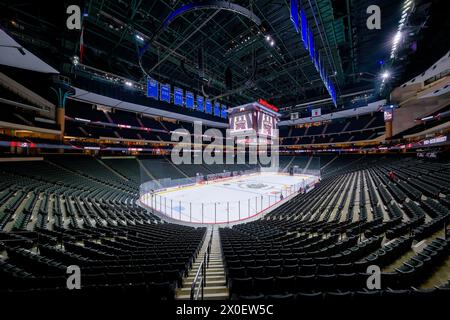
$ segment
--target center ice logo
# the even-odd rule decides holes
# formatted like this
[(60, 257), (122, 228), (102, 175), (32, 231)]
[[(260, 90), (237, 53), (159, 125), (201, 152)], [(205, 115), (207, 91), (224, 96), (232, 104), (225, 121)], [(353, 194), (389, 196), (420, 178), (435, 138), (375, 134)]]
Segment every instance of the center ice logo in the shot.
[(251, 189), (260, 189), (268, 187), (266, 184), (260, 183), (254, 183), (250, 184), (247, 184), (246, 186)]

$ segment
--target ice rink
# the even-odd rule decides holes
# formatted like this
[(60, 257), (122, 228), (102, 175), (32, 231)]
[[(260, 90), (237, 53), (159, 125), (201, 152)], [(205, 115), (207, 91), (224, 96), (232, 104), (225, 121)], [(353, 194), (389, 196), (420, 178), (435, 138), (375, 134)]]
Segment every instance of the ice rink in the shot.
[(155, 209), (159, 214), (163, 214), (173, 219), (196, 223), (224, 223), (240, 221), (256, 216), (275, 204), (295, 193), (309, 184), (314, 184), (318, 177), (310, 175), (298, 175), (292, 176), (276, 173), (257, 173), (251, 175), (236, 177), (206, 183), (168, 189), (154, 194), (149, 193), (142, 196), (141, 200), (145, 206)]

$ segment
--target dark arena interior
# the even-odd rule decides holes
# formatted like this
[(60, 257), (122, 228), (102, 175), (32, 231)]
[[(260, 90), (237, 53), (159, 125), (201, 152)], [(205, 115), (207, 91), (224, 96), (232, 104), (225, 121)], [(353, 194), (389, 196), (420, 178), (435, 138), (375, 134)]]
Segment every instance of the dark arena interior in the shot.
[[(247, 0), (218, 1), (148, 0), (0, 1), (0, 305), (4, 297), (24, 304), (44, 296), (48, 299), (100, 297), (145, 297), (146, 303), (164, 306), (162, 316), (176, 314), (206, 317), (206, 307), (219, 301), (247, 319), (254, 312), (279, 319), (282, 304), (294, 309), (312, 304), (408, 301), (439, 301), (450, 296), (450, 242), (447, 227), (450, 216), (450, 17), (446, 0)], [(258, 304), (260, 311), (245, 309)]]

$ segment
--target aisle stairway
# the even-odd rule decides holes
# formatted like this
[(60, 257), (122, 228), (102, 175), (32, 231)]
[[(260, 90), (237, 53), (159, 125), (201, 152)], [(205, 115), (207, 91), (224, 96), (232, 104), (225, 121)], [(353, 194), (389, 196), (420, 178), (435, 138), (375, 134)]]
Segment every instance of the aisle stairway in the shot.
[(206, 286), (204, 289), (204, 300), (221, 300), (228, 299), (229, 293), (226, 283), (225, 272), (223, 262), (219, 233), (217, 229), (213, 232), (213, 228), (211, 225), (208, 229), (203, 245), (191, 270), (189, 271), (188, 276), (183, 279), (183, 286), (177, 290), (176, 299), (182, 300), (186, 300), (190, 299), (190, 292), (192, 283), (205, 254), (207, 250), (209, 241), (212, 231), (213, 233), (211, 245), (211, 250), (209, 264), (206, 270)]

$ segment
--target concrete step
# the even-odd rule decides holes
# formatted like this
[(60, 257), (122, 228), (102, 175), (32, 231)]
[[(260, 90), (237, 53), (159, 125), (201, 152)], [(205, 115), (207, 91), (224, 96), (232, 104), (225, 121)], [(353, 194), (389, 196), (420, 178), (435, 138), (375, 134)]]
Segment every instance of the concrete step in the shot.
[[(207, 276), (207, 281), (225, 281), (226, 277), (225, 275), (209, 275), (211, 276)], [(183, 279), (183, 284), (186, 283), (187, 283), (191, 284), (194, 279), (195, 275), (191, 275)]]
[[(206, 282), (207, 286), (226, 286), (226, 282), (225, 277), (219, 277), (219, 279), (218, 280), (214, 280), (210, 278), (212, 277), (207, 277)], [(192, 277), (192, 280), (184, 280), (183, 283), (183, 287), (189, 287), (192, 285), (193, 279)], [(188, 279), (187, 277), (186, 279)]]
[[(208, 286), (204, 288), (204, 293), (211, 293), (215, 294), (219, 293), (224, 294), (228, 294), (228, 288), (225, 286)], [(182, 295), (186, 294), (190, 294), (191, 288), (189, 287), (185, 287), (187, 288), (183, 288), (177, 289), (178, 294)]]
[[(210, 263), (207, 268), (222, 268), (223, 270), (224, 266), (221, 262), (220, 264), (218, 263)], [(193, 264), (192, 269), (197, 270), (199, 268), (200, 264), (200, 263), (196, 264)]]
[(225, 272), (223, 270), (221, 271), (211, 271), (207, 270), (206, 275), (209, 276), (225, 276)]
[[(210, 275), (212, 276), (207, 276), (207, 283), (209, 280), (214, 281), (225, 281), (225, 276), (223, 275)], [(193, 276), (189, 276), (183, 279), (183, 283), (192, 283), (192, 282), (194, 279), (195, 275), (191, 275)]]
[[(206, 273), (207, 276), (225, 276), (225, 272), (221, 270), (222, 271), (213, 271), (207, 270)], [(190, 277), (195, 277), (196, 273), (197, 272), (192, 272), (191, 274), (191, 271), (188, 275), (188, 279)]]
[[(218, 258), (210, 258), (209, 260), (209, 264), (216, 263), (223, 263), (223, 260)], [(192, 263), (195, 264), (199, 264), (203, 262), (205, 260), (203, 259), (197, 259), (197, 260)]]
[[(207, 268), (224, 268), (224, 266), (222, 262), (213, 262), (209, 261), (211, 262), (207, 265)], [(193, 263), (191, 270), (193, 270), (197, 271), (201, 264), (200, 262), (195, 262), (197, 263)]]
[[(204, 299), (207, 300), (227, 300), (229, 297), (229, 293), (207, 293), (209, 294), (204, 294)], [(189, 300), (190, 298), (190, 294), (186, 295), (187, 294), (183, 294), (176, 297), (177, 300)]]
[[(218, 271), (223, 272), (224, 270), (224, 268), (222, 267), (216, 267), (210, 266), (206, 268), (207, 273), (208, 271), (215, 272), (220, 272)], [(196, 268), (195, 268), (192, 269), (195, 271), (196, 274), (197, 270)]]
[[(209, 265), (214, 264), (223, 264), (223, 261), (218, 259), (210, 259), (209, 261)], [(200, 265), (203, 261), (203, 259), (199, 259), (192, 263), (193, 267), (195, 264), (196, 266)]]
[[(206, 269), (206, 286), (204, 289), (204, 299), (213, 300), (228, 299), (229, 295), (228, 289), (226, 286), (226, 280), (224, 268), (224, 264), (221, 247), (220, 238), (218, 232), (215, 231), (212, 238), (212, 242), (209, 258), (209, 263)], [(186, 300), (190, 299), (190, 292), (192, 283), (197, 272), (204, 259), (211, 233), (211, 230), (209, 229), (206, 236), (205, 241), (200, 251), (197, 256), (196, 260), (193, 264), (188, 276), (183, 279), (183, 287), (178, 289), (177, 288), (176, 299)]]

